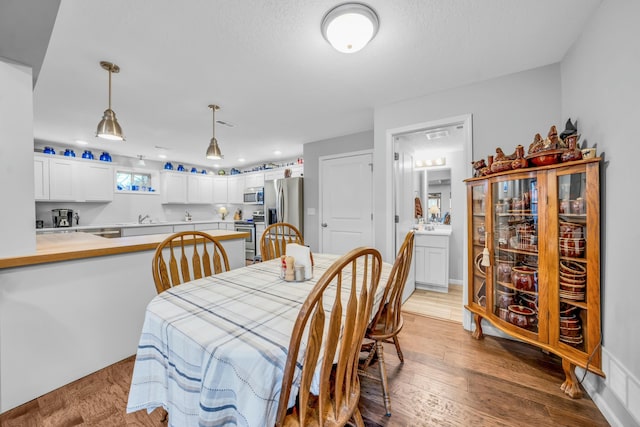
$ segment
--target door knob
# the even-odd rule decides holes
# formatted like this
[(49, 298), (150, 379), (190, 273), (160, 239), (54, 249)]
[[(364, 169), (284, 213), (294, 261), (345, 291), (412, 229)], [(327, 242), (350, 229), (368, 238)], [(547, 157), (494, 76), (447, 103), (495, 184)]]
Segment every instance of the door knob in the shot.
[(328, 226), (327, 223), (321, 223), (321, 225), (324, 229), (325, 228)]

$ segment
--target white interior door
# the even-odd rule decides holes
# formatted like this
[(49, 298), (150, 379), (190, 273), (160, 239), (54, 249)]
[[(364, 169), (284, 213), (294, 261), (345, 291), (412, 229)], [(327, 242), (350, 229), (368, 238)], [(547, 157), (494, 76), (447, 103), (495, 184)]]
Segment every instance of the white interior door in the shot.
[[(397, 220), (395, 224), (395, 255), (397, 253), (402, 244), (407, 233), (412, 229), (415, 222), (415, 206), (416, 186), (414, 180), (414, 157), (413, 152), (406, 151), (402, 151), (401, 144), (396, 143), (394, 149), (397, 154), (397, 160), (394, 161), (394, 192), (395, 196), (394, 201), (394, 209)], [(403, 293), (402, 301), (406, 301), (415, 289), (415, 255), (412, 259), (412, 264)]]
[(320, 252), (338, 254), (344, 254), (356, 247), (363, 246), (373, 246), (373, 161), (371, 153), (346, 155), (339, 158), (321, 159), (320, 164)]

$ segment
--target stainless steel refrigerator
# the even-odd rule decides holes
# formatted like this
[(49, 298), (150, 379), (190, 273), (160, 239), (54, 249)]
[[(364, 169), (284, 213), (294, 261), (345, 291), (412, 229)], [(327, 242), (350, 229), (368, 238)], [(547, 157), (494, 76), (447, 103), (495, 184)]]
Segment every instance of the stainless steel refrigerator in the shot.
[(264, 184), (264, 197), (265, 219), (268, 225), (278, 222), (285, 222), (294, 225), (300, 232), (304, 234), (303, 223), (304, 223), (303, 198), (303, 177), (295, 177), (272, 180), (267, 180)]

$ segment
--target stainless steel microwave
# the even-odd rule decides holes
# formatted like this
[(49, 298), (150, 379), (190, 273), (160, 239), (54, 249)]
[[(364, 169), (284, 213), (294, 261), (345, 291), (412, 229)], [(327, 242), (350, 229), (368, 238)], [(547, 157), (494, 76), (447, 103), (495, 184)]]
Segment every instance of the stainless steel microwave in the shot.
[(261, 187), (255, 187), (253, 188), (248, 188), (244, 191), (244, 195), (243, 199), (245, 204), (264, 204), (264, 189)]

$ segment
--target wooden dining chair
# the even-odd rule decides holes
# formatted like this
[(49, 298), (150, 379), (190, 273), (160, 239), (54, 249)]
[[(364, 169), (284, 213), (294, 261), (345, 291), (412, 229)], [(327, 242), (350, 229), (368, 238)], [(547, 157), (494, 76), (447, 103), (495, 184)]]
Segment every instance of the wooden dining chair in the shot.
[[(386, 285), (384, 293), (377, 312), (365, 333), (365, 338), (372, 341), (363, 345), (362, 350), (368, 353), (367, 358), (360, 364), (360, 374), (381, 381), (386, 415), (391, 416), (391, 407), (384, 355), (383, 342), (394, 343), (399, 360), (404, 363), (403, 356), (397, 336), (403, 326), (403, 319), (401, 311), (402, 296), (411, 264), (414, 244), (414, 232), (410, 231), (406, 236), (396, 258)], [(379, 377), (366, 371), (375, 355), (378, 361)]]
[[(221, 243), (207, 233), (196, 231), (185, 231), (176, 233), (168, 237), (158, 245), (152, 260), (152, 269), (155, 285), (158, 293), (182, 283), (230, 270), (227, 255)], [(166, 253), (168, 248), (168, 263), (164, 258)]]
[[(380, 253), (376, 249), (360, 247), (351, 251), (334, 262), (322, 276), (312, 290), (301, 308), (292, 331), (283, 378), (275, 426), (342, 426), (352, 420), (356, 426), (365, 426), (358, 408), (360, 389), (358, 374), (358, 357), (362, 341), (371, 313), (376, 290), (380, 278), (382, 261)], [(291, 393), (298, 394), (293, 408), (287, 409)], [(314, 394), (311, 384), (318, 369), (317, 383), (319, 388)], [(307, 342), (305, 351), (300, 352), (300, 343)], [(294, 385), (294, 377), (299, 379)]]
[(294, 225), (287, 223), (280, 222), (269, 225), (262, 234), (260, 241), (261, 256), (263, 261), (266, 261), (277, 258), (285, 254), (287, 243), (296, 243), (304, 245), (303, 237), (299, 230)]

